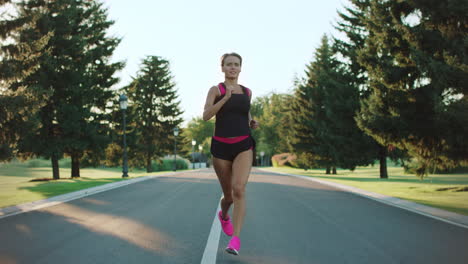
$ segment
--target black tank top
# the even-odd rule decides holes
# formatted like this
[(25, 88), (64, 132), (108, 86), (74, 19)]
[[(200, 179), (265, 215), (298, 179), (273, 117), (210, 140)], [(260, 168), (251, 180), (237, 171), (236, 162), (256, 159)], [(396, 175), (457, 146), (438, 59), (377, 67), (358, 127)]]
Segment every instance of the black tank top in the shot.
[[(248, 90), (246, 87), (242, 86), (243, 94), (232, 94), (228, 101), (223, 105), (216, 115), (215, 130), (215, 136), (224, 137), (235, 137), (239, 136), (250, 135), (249, 118), (248, 116), (250, 108), (250, 100)], [(225, 96), (226, 89), (224, 83), (220, 83), (219, 87), (222, 95), (215, 100), (215, 104)]]

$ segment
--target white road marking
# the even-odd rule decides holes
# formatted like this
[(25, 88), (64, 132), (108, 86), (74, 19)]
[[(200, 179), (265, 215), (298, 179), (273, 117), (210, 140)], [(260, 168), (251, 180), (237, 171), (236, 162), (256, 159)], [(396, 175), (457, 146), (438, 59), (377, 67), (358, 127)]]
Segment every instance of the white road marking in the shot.
[(220, 209), (220, 205), (218, 205), (210, 232), (205, 249), (203, 255), (201, 262), (201, 264), (215, 264), (216, 260), (219, 243), (221, 230), (221, 226), (219, 221), (217, 215)]

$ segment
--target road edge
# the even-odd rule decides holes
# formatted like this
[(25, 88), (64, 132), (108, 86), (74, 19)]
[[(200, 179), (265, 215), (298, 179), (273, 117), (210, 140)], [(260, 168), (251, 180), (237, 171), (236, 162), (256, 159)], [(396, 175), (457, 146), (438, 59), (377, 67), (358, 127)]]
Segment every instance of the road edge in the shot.
[(373, 192), (342, 184), (301, 175), (270, 171), (262, 168), (255, 168), (257, 169), (266, 172), (300, 178), (326, 185), (342, 190), (367, 198), (406, 210), (428, 217), (464, 228), (468, 229), (468, 216), (463, 215), (445, 210), (420, 204), (406, 200), (401, 199)]
[(85, 189), (51, 197), (46, 199), (25, 203), (8, 207), (0, 208), (0, 219), (12, 216), (39, 209), (56, 205), (88, 196), (102, 192), (125, 186), (131, 184), (143, 181), (160, 177), (169, 176), (175, 174), (175, 172), (168, 173), (151, 176), (144, 176), (133, 178), (128, 179), (121, 181), (110, 183), (105, 184)]

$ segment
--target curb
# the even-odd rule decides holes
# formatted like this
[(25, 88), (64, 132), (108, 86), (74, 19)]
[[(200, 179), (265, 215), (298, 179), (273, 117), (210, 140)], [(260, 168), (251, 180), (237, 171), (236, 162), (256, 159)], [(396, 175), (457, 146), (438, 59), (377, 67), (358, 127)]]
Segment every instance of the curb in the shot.
[(164, 176), (169, 176), (175, 174), (175, 172), (171, 172), (169, 173), (151, 176), (145, 176), (119, 181), (85, 189), (64, 194), (41, 200), (26, 203), (8, 207), (0, 208), (0, 219), (19, 214), (39, 209), (56, 205), (91, 195), (121, 187), (131, 184)]
[(269, 171), (265, 169), (257, 168), (258, 169), (267, 172), (279, 174), (304, 179), (326, 185), (345, 191), (389, 205), (397, 207), (444, 222), (468, 229), (468, 216), (463, 215), (441, 209), (428, 206), (405, 200), (356, 188), (351, 186), (346, 185), (313, 178), (311, 177), (300, 175)]

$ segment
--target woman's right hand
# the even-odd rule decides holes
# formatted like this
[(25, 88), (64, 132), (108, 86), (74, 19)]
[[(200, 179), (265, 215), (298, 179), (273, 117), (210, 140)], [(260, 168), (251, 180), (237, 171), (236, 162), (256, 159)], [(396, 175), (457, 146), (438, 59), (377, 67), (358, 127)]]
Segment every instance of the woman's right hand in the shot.
[(234, 87), (230, 85), (227, 85), (226, 88), (225, 98), (227, 98), (224, 100), (228, 100), (231, 97), (232, 93), (232, 92), (234, 89)]
[(209, 91), (206, 100), (204, 108), (203, 117), (203, 121), (207, 121), (217, 114), (217, 113), (224, 104), (228, 101), (232, 94), (233, 87), (226, 87), (226, 91), (225, 95), (220, 101), (215, 104), (215, 100), (219, 95), (220, 90), (219, 90), (218, 86), (212, 86)]

